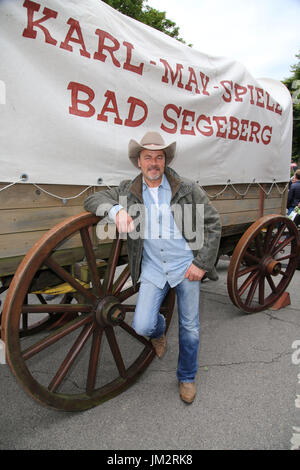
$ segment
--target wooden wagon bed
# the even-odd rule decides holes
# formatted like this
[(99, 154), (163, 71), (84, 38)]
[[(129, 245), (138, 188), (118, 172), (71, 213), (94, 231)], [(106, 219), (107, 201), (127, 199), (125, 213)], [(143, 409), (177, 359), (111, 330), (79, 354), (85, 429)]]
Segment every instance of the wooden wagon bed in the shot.
[[(98, 187), (91, 187), (86, 190), (86, 186), (50, 185), (41, 185), (42, 190), (34, 184), (16, 184), (0, 192), (0, 278), (13, 275), (20, 261), (36, 241), (52, 227), (70, 216), (76, 215), (82, 212), (84, 199), (95, 191), (102, 190)], [(232, 249), (232, 245), (229, 241), (229, 236), (241, 234), (252, 223), (265, 214), (285, 214), (287, 194), (286, 183), (281, 183), (271, 188), (270, 183), (260, 187), (256, 183), (252, 185), (240, 184), (232, 186), (211, 186), (203, 188), (220, 214), (222, 223), (222, 237), (221, 250), (226, 253)], [(81, 253), (76, 251), (78, 239), (74, 238), (71, 242), (65, 244), (61, 249), (60, 264), (68, 264), (80, 260)], [(108, 248), (107, 243), (102, 242), (102, 256), (107, 258)], [(6, 184), (2, 182), (0, 189), (5, 188)], [(62, 199), (54, 197), (50, 194), (59, 195)], [(79, 197), (69, 199), (81, 193)]]

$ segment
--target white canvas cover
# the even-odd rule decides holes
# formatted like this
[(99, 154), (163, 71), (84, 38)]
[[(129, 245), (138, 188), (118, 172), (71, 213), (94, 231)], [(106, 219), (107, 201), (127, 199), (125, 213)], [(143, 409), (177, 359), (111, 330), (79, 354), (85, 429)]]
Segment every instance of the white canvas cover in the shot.
[(280, 82), (266, 79), (255, 80), (239, 62), (221, 57), (212, 57), (187, 46), (147, 26), (121, 14), (99, 0), (1, 0), (0, 5), (0, 139), (1, 182), (17, 182), (22, 174), (27, 174), (29, 183), (75, 184), (82, 185), (115, 185), (124, 179), (133, 177), (138, 173), (128, 159), (127, 149), (130, 138), (139, 141), (148, 130), (160, 131), (166, 142), (177, 141), (177, 153), (172, 167), (182, 175), (197, 181), (203, 185), (238, 183), (288, 181), (292, 133), (292, 107), (289, 92)]

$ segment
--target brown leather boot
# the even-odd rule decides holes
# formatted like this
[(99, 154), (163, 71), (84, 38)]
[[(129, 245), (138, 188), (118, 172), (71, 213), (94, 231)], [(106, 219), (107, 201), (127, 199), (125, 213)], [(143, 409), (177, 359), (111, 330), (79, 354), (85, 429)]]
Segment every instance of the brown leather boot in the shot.
[(162, 337), (158, 338), (153, 338), (152, 337), (151, 342), (155, 350), (156, 354), (159, 358), (162, 358), (165, 352), (166, 348), (166, 337), (164, 334)]
[(184, 402), (189, 404), (192, 403), (195, 397), (196, 393), (196, 387), (194, 382), (180, 382), (180, 397)]

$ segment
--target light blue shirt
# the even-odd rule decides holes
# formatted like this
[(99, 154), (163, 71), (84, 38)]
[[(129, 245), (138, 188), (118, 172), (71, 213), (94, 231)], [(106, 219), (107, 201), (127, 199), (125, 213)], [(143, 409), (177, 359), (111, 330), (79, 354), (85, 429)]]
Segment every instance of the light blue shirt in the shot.
[[(149, 188), (143, 178), (143, 200), (146, 211), (146, 215), (141, 273), (141, 280), (146, 280), (151, 282), (160, 288), (163, 288), (167, 281), (173, 288), (182, 281), (187, 270), (194, 258), (192, 251), (176, 225), (171, 210), (171, 189), (168, 181), (164, 173), (161, 184), (157, 187), (157, 199), (153, 198), (152, 188)], [(121, 206), (117, 205), (112, 208), (109, 212), (109, 217), (115, 220), (116, 213), (120, 210)]]

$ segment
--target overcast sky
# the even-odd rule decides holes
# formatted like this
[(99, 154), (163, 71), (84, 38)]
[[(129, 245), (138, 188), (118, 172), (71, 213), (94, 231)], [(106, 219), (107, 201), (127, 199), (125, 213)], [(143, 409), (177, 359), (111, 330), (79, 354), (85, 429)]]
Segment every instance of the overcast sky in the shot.
[(296, 54), (300, 52), (300, 0), (148, 0), (148, 5), (161, 11), (166, 11), (166, 17), (174, 21), (180, 28), (180, 36), (188, 43), (193, 44), (194, 49), (216, 56), (225, 56), (241, 62), (255, 78), (272, 78), (280, 80), (287, 78), (291, 75), (290, 66), (297, 62)]

